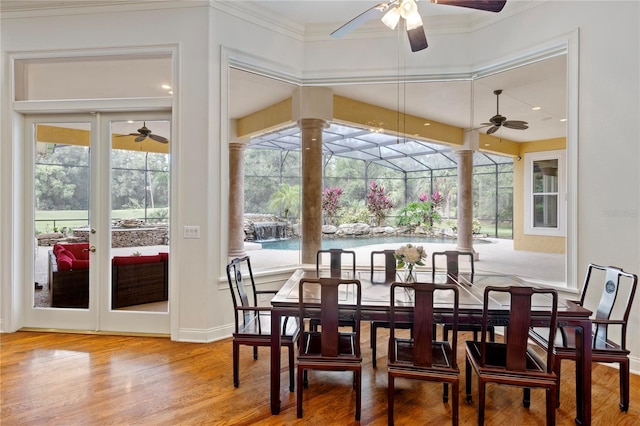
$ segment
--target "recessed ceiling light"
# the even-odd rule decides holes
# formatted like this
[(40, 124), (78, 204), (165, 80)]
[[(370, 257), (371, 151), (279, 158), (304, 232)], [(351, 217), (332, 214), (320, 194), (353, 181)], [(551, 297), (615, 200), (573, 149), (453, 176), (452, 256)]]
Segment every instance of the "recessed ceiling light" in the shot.
[(490, 143), (485, 143), (484, 146), (487, 147), (485, 146), (490, 146)]
[(568, 120), (565, 118), (559, 120), (562, 122), (566, 122)]
[(425, 121), (424, 126), (429, 126), (432, 124), (428, 122), (426, 122)]
[(163, 84), (161, 87), (166, 90), (170, 90), (171, 88), (171, 86), (166, 84)]
[(173, 95), (173, 91), (169, 90), (171, 91), (168, 91), (168, 94)]
[(542, 108), (538, 106), (534, 107), (533, 106), (532, 110), (537, 111), (537, 110), (541, 110)]

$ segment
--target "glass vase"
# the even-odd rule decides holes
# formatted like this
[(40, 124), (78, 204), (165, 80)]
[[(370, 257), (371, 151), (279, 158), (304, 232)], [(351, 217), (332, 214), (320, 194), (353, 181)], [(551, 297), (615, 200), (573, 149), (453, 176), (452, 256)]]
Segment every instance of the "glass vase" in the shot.
[(412, 283), (416, 282), (414, 274), (413, 268), (409, 268), (405, 271), (404, 282), (407, 283)]

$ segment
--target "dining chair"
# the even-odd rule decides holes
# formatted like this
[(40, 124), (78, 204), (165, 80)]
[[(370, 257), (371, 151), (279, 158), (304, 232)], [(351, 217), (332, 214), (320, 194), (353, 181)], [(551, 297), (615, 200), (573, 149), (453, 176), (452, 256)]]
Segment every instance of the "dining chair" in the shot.
[[(460, 258), (468, 258), (468, 264), (470, 269), (469, 273), (463, 278), (473, 284), (474, 278), (474, 260), (473, 253), (453, 250), (445, 251), (432, 253), (432, 279), (435, 283), (436, 274), (437, 270), (436, 265), (437, 259), (446, 258), (446, 268), (447, 284), (457, 284), (459, 279), (460, 271)], [(458, 331), (473, 332), (474, 340), (478, 340), (478, 333), (482, 327), (478, 325), (460, 325)], [(450, 325), (443, 325), (443, 340), (448, 340), (448, 333), (451, 329)], [(495, 341), (495, 327), (491, 326), (488, 329), (491, 341)]]
[[(356, 394), (355, 420), (361, 420), (361, 372), (362, 358), (360, 344), (361, 290), (360, 280), (336, 278), (320, 278), (308, 279), (302, 278), (299, 283), (299, 314), (301, 329), (297, 370), (297, 418), (303, 418), (303, 388), (309, 386), (306, 378), (307, 370), (342, 371), (353, 371), (353, 384)], [(320, 317), (321, 331), (305, 330), (305, 319)], [(354, 325), (353, 331), (347, 331), (339, 326), (339, 318), (349, 317)], [(348, 304), (338, 303), (346, 298), (348, 294), (354, 300)]]
[(342, 277), (342, 270), (343, 258), (350, 258), (351, 266), (352, 279), (355, 279), (356, 267), (356, 251), (334, 248), (323, 250), (318, 250), (316, 254), (316, 272), (320, 277), (320, 271), (324, 255), (328, 254), (330, 258), (330, 277)]
[[(330, 260), (330, 277), (342, 277), (343, 272), (342, 268), (343, 258), (349, 259), (351, 266), (350, 270), (352, 279), (356, 279), (356, 251), (334, 248), (323, 250), (318, 250), (316, 254), (316, 273), (319, 278), (323, 257), (328, 253)], [(313, 318), (310, 322), (310, 328), (316, 331), (319, 324), (319, 319)], [(347, 320), (341, 321), (341, 326), (354, 328), (354, 324)]]
[[(397, 279), (396, 272), (396, 265), (395, 250), (389, 249), (387, 250), (372, 251), (370, 257), (370, 279), (373, 284), (385, 284), (389, 285)], [(389, 328), (389, 321), (383, 321), (375, 320), (370, 322), (370, 345), (372, 352), (372, 367), (376, 369), (377, 363), (377, 332), (378, 328)], [(383, 281), (375, 281), (375, 259), (381, 256), (384, 256), (385, 266)], [(412, 325), (409, 323), (401, 323), (396, 323), (396, 328), (411, 329)]]
[[(626, 347), (627, 325), (638, 281), (637, 275), (625, 272), (620, 268), (612, 266), (601, 266), (589, 263), (579, 302), (574, 302), (583, 307), (588, 299), (594, 301), (600, 298), (592, 320), (592, 362), (617, 363), (619, 367), (620, 399), (619, 406), (621, 411), (626, 412), (629, 407), (629, 374), (630, 364), (629, 355), (630, 351)], [(561, 360), (576, 360), (575, 327), (569, 326), (559, 327), (553, 347), (556, 352), (555, 372), (560, 381)], [(538, 329), (532, 329), (529, 336), (543, 347), (549, 346), (549, 341), (539, 334)], [(557, 404), (560, 405), (560, 390), (558, 385), (557, 398)], [(614, 338), (609, 331), (614, 331), (618, 337)]]
[[(390, 323), (390, 331), (388, 361), (388, 425), (394, 425), (394, 413), (395, 379), (400, 378), (438, 382), (452, 384), (452, 424), (457, 426), (459, 419), (459, 371), (456, 359), (457, 347), (458, 311), (459, 301), (458, 288), (454, 285), (423, 283), (404, 283), (394, 282), (391, 286)], [(449, 323), (453, 332), (452, 341), (436, 341), (433, 328), (435, 312), (434, 307), (434, 293), (453, 293), (453, 315)], [(411, 338), (396, 337), (397, 318), (406, 317), (408, 311), (413, 325), (413, 334)], [(402, 316), (402, 307), (397, 305), (404, 292), (395, 292), (400, 288), (413, 292), (414, 307), (412, 312), (406, 310)], [(448, 398), (443, 395), (443, 401), (448, 403)]]
[[(233, 334), (233, 377), (234, 387), (238, 387), (240, 383), (239, 372), (239, 353), (241, 345), (253, 347), (253, 359), (258, 360), (258, 346), (269, 347), (271, 343), (271, 327), (270, 306), (258, 306), (258, 297), (262, 294), (275, 294), (278, 290), (257, 290), (252, 271), (249, 256), (232, 259), (226, 268), (228, 281), (234, 307), (235, 327)], [(282, 324), (281, 345), (288, 348), (290, 392), (294, 392), (294, 367), (295, 363), (294, 344), (299, 336), (298, 320), (295, 318), (283, 317)], [(251, 297), (249, 296), (244, 280), (243, 273), (249, 275)]]
[[(528, 345), (528, 332), (531, 325), (532, 303), (533, 296), (542, 295), (551, 301), (549, 316), (549, 324), (557, 324), (557, 310), (558, 298), (556, 290), (516, 286), (505, 287), (487, 286), (484, 291), (484, 296), (481, 341), (466, 341), (466, 398), (468, 403), (472, 402), (471, 390), (472, 368), (478, 379), (478, 426), (484, 425), (486, 383), (524, 387), (523, 406), (529, 407), (530, 388), (546, 388), (546, 415), (547, 425), (554, 425), (558, 382), (558, 378), (554, 370), (554, 354), (552, 345), (546, 348), (544, 359), (534, 348)], [(505, 343), (487, 341), (489, 301), (506, 299), (498, 293), (507, 293), (509, 302), (509, 315)], [(556, 331), (555, 327), (550, 327), (548, 335), (551, 342), (555, 337)]]

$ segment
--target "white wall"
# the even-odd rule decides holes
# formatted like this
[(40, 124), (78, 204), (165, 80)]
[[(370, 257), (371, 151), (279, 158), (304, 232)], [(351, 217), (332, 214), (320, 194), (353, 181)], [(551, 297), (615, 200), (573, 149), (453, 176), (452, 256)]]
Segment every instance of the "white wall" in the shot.
[[(374, 50), (366, 39), (334, 39), (318, 37), (303, 44), (299, 39), (214, 9), (196, 8), (137, 11), (2, 20), (2, 29), (2, 148), (0, 152), (2, 183), (0, 198), (4, 207), (11, 198), (11, 156), (12, 120), (7, 94), (7, 52), (87, 49), (166, 44), (178, 44), (180, 64), (173, 125), (178, 129), (174, 158), (177, 187), (173, 190), (176, 200), (172, 214), (173, 238), (172, 243), (172, 287), (180, 291), (172, 294), (172, 336), (181, 340), (207, 340), (223, 336), (230, 322), (227, 288), (220, 284), (226, 259), (226, 204), (228, 189), (226, 139), (220, 135), (228, 126), (220, 118), (222, 94), (219, 87), (221, 50), (223, 46), (248, 61), (307, 78), (393, 74), (397, 69), (398, 47), (396, 38), (377, 39)], [(635, 2), (546, 2), (472, 34), (430, 34), (428, 54), (403, 57), (412, 73), (462, 72), (524, 53), (579, 28), (580, 36), (580, 75), (579, 98), (577, 266), (580, 275), (589, 262), (617, 265), (631, 272), (640, 273), (640, 220), (639, 123), (639, 4)], [(12, 295), (10, 281), (16, 273), (12, 242), (16, 238), (0, 241), (3, 329), (20, 319), (6, 310)], [(202, 240), (182, 240), (180, 231), (184, 225), (200, 225)], [(640, 341), (631, 338), (632, 369), (640, 373)], [(19, 221), (15, 214), (3, 207), (0, 223), (6, 231)], [(631, 333), (640, 327), (640, 295), (636, 296)]]

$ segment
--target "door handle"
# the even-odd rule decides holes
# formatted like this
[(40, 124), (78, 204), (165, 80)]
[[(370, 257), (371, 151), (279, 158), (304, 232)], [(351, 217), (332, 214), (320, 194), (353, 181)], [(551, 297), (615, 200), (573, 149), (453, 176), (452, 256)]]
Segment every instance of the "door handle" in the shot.
[(89, 248), (84, 250), (85, 251), (96, 252), (96, 247), (94, 246), (90, 246)]

